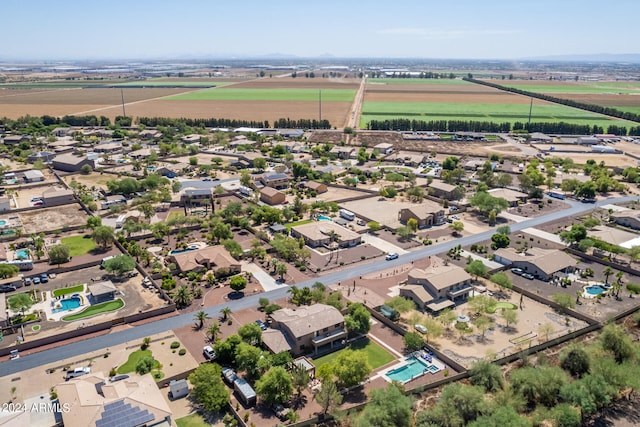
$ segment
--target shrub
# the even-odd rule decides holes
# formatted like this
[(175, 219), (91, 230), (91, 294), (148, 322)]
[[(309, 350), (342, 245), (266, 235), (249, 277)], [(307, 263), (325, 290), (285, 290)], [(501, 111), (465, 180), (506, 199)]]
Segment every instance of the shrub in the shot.
[(173, 349), (175, 349), (180, 347), (180, 343), (176, 341), (174, 341), (170, 344), (170, 348)]
[(182, 348), (183, 349), (180, 349), (178, 353), (180, 356), (184, 356), (186, 353), (186, 349)]
[(631, 283), (628, 283), (626, 287), (630, 294), (634, 294), (635, 295), (640, 294), (640, 285)]

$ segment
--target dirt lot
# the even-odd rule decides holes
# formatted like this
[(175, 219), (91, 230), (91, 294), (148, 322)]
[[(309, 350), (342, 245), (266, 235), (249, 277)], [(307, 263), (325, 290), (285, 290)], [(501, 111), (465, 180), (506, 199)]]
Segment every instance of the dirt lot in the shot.
[(88, 175), (77, 174), (69, 176), (64, 177), (63, 179), (67, 184), (71, 184), (72, 180), (85, 185), (89, 188), (95, 186), (99, 188), (107, 189), (106, 182), (117, 178), (116, 176), (108, 174), (101, 174), (97, 172), (94, 172)]
[(51, 208), (47, 208), (18, 213), (23, 226), (25, 234), (38, 233), (38, 232), (47, 231), (61, 230), (66, 227), (86, 224), (87, 215), (78, 204), (71, 204)]

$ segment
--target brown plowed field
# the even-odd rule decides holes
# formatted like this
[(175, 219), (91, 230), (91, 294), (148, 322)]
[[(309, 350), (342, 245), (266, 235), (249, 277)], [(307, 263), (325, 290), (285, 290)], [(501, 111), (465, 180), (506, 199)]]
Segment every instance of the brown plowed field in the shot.
[(585, 103), (603, 106), (615, 106), (640, 107), (640, 95), (614, 94), (550, 94), (550, 95)]
[(267, 89), (284, 88), (292, 88), (301, 89), (305, 88), (318, 89), (348, 89), (357, 90), (361, 81), (357, 79), (321, 78), (314, 78), (296, 77), (297, 78), (284, 77), (280, 78), (263, 78), (235, 84), (231, 87), (236, 88)]

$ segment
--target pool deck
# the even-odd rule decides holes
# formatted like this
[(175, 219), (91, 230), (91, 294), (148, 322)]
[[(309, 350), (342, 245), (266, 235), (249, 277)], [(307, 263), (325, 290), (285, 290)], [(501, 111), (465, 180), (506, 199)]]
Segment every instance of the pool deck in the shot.
[[(439, 361), (435, 355), (431, 355), (431, 360), (429, 361), (423, 358), (429, 354), (422, 350), (418, 350), (405, 357), (402, 361), (382, 370), (377, 373), (374, 377), (382, 377), (388, 382), (392, 382), (392, 379), (386, 375), (390, 372), (399, 369), (407, 365), (410, 359), (416, 359), (419, 363), (428, 367), (422, 373), (402, 382), (405, 384), (428, 374), (436, 374), (446, 369), (447, 367), (443, 362)], [(434, 366), (438, 369), (433, 371), (429, 370), (430, 366)]]
[(57, 298), (53, 296), (51, 292), (46, 292), (46, 300), (37, 304), (32, 308), (42, 310), (46, 315), (47, 320), (56, 321), (61, 321), (62, 317), (79, 312), (90, 306), (88, 299), (89, 294), (86, 292), (77, 293), (82, 297), (80, 307), (69, 310), (63, 310), (55, 312), (54, 311), (57, 305), (56, 303), (61, 300), (71, 298), (72, 294), (61, 296)]

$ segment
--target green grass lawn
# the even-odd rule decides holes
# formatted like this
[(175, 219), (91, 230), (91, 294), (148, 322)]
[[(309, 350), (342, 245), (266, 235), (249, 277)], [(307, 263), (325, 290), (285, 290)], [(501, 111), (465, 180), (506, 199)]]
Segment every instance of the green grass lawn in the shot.
[[(181, 94), (165, 98), (168, 100), (209, 100), (232, 101), (312, 101), (317, 102), (319, 99), (320, 91), (316, 89), (289, 89), (285, 88), (275, 89), (257, 89), (235, 88), (231, 87), (229, 88), (219, 88), (206, 89), (195, 92)], [(348, 89), (323, 89), (321, 92), (323, 102), (337, 101), (342, 102), (352, 102), (357, 91)]]
[(640, 84), (633, 82), (590, 82), (586, 83), (582, 82), (574, 85), (559, 85), (553, 84), (545, 85), (544, 83), (536, 84), (518, 84), (516, 81), (511, 83), (498, 83), (507, 87), (511, 87), (530, 92), (545, 93), (603, 94), (609, 94), (613, 93), (620, 94), (640, 94)]
[(151, 350), (138, 350), (131, 353), (125, 363), (121, 365), (117, 368), (117, 374), (125, 374), (129, 373), (134, 372), (137, 364), (140, 360), (146, 357), (152, 357), (152, 353)]
[(298, 221), (289, 223), (285, 223), (284, 225), (287, 229), (291, 229), (292, 227), (306, 224), (311, 223), (314, 221), (312, 220), (302, 220)]
[(208, 427), (210, 426), (200, 414), (196, 413), (174, 420), (178, 427)]
[(518, 308), (515, 304), (508, 302), (498, 302), (495, 307), (494, 311), (490, 312), (493, 313), (499, 309), (509, 309), (514, 310)]
[(110, 301), (93, 305), (86, 308), (80, 312), (62, 318), (63, 321), (72, 321), (90, 317), (103, 313), (115, 311), (123, 307), (125, 304), (123, 300), (119, 298), (113, 301)]
[(69, 247), (70, 253), (72, 257), (86, 254), (95, 249), (96, 245), (89, 235), (83, 236), (75, 236), (65, 237), (61, 239), (61, 244)]
[[(376, 369), (394, 360), (396, 356), (394, 356), (382, 347), (370, 339), (366, 338), (367, 339), (361, 339), (349, 345), (347, 349), (366, 352), (369, 363), (372, 369)], [(328, 363), (332, 363), (344, 349), (343, 349), (313, 360), (313, 363), (317, 368), (323, 364)]]
[(57, 289), (53, 291), (53, 296), (56, 297), (72, 294), (76, 293), (80, 293), (84, 291), (84, 284), (79, 285), (70, 287)]

